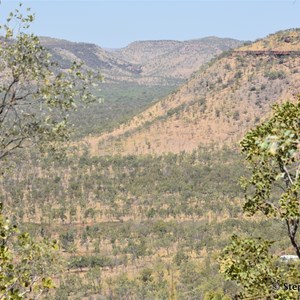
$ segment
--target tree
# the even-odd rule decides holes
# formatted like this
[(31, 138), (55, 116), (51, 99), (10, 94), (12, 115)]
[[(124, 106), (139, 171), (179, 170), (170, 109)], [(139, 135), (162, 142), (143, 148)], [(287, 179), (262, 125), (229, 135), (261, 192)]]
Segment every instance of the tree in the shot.
[(242, 238), (234, 235), (230, 244), (224, 249), (220, 258), (220, 269), (227, 279), (235, 281), (243, 290), (237, 295), (235, 299), (298, 299), (298, 292), (285, 288), (285, 284), (293, 284), (299, 282), (300, 278), (300, 274), (297, 264), (293, 264), (287, 265), (283, 262), (279, 262), (277, 257), (270, 253), (270, 248), (273, 243), (272, 241), (266, 241), (261, 238)]
[(91, 84), (96, 85), (95, 79), (101, 79), (98, 75), (82, 69), (80, 64), (74, 62), (69, 69), (63, 69), (56, 63), (52, 61), (49, 52), (41, 46), (38, 37), (27, 32), (30, 24), (34, 20), (34, 15), (30, 14), (24, 16), (21, 11), (21, 3), (19, 8), (10, 14), (5, 25), (0, 27), (2, 36), (0, 50), (0, 73), (1, 77), (0, 90), (0, 160), (8, 156), (15, 150), (31, 143), (43, 149), (54, 149), (57, 142), (64, 141), (68, 138), (67, 129), (67, 111), (76, 108), (76, 102), (80, 100), (86, 103), (96, 100), (90, 90)]
[(45, 240), (39, 241), (32, 239), (29, 234), (20, 232), (16, 226), (10, 224), (9, 220), (0, 214), (0, 295), (0, 299), (21, 299), (29, 295), (36, 299), (44, 292), (54, 286), (50, 276), (61, 271), (58, 267), (58, 258), (55, 253), (58, 248), (58, 243)]
[[(63, 69), (51, 60), (51, 56), (47, 50), (42, 47), (37, 36), (28, 32), (30, 24), (35, 18), (30, 12), (23, 14), (22, 9), (22, 3), (18, 8), (9, 14), (6, 24), (0, 26), (1, 36), (0, 52), (0, 163), (1, 173), (4, 173), (4, 161), (13, 161), (13, 155), (18, 149), (31, 146), (43, 151), (54, 151), (61, 142), (65, 141), (69, 138), (67, 125), (67, 111), (76, 108), (77, 101), (88, 103), (95, 100), (90, 88), (92, 83), (100, 79), (99, 75), (90, 72), (82, 68), (81, 64), (73, 63), (69, 69)], [(27, 297), (34, 299), (53, 286), (50, 276), (57, 272), (53, 268), (58, 257), (54, 255), (54, 251), (57, 247), (56, 243), (43, 239), (38, 241), (31, 238), (29, 234), (20, 232), (16, 226), (10, 224), (9, 220), (4, 216), (1, 203), (0, 208), (0, 299), (21, 299)]]
[[(300, 259), (300, 245), (297, 239), (300, 217), (300, 199), (299, 195), (300, 189), (300, 95), (295, 103), (287, 102), (281, 105), (274, 105), (272, 118), (248, 132), (241, 142), (242, 151), (245, 155), (251, 172), (250, 177), (242, 179), (242, 185), (244, 189), (246, 201), (244, 207), (244, 212), (251, 216), (260, 211), (268, 218), (279, 218), (286, 224), (287, 236), (296, 253)], [(234, 280), (244, 288), (241, 297), (253, 296), (258, 297), (264, 295), (266, 299), (298, 299), (296, 294), (287, 289), (283, 289), (283, 284), (287, 282), (299, 282), (300, 276), (299, 270), (292, 263), (289, 267), (279, 263), (278, 258), (270, 253), (270, 248), (274, 241), (266, 241), (260, 238), (250, 238), (244, 239), (233, 235), (231, 244), (225, 248), (220, 258), (221, 270), (228, 279)], [(272, 283), (281, 288), (272, 290)]]
[(288, 235), (297, 255), (300, 258), (299, 244), (297, 243), (296, 236), (299, 225), (300, 211), (299, 193), (300, 183), (300, 96), (296, 104), (288, 102), (281, 106), (275, 105), (272, 118), (248, 133), (241, 143), (242, 148), (242, 152), (246, 154), (246, 159), (249, 163), (250, 169), (252, 174), (249, 179), (243, 178), (242, 182), (245, 192), (246, 202), (244, 206), (244, 211), (251, 215), (259, 211), (268, 217), (279, 217), (286, 223)]

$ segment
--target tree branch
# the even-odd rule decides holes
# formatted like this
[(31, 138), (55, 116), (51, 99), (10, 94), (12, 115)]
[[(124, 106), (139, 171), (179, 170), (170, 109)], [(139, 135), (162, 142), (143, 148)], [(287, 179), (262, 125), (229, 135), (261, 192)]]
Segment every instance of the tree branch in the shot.
[[(285, 221), (286, 221), (287, 226), (288, 230), (288, 234), (291, 242), (295, 250), (298, 257), (300, 258), (300, 252), (299, 245), (297, 243), (295, 238), (296, 234), (299, 224), (299, 219), (290, 221), (286, 219)], [(291, 221), (291, 225), (290, 223)]]

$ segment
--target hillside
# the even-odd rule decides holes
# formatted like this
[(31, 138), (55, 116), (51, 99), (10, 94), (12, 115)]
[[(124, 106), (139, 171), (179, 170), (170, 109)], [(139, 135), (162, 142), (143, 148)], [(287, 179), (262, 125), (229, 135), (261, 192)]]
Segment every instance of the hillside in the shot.
[(154, 76), (171, 77), (184, 79), (189, 77), (194, 72), (200, 68), (200, 66), (209, 61), (210, 59), (224, 51), (240, 46), (242, 42), (237, 40), (227, 38), (207, 37), (206, 38), (184, 41), (184, 42), (168, 40), (152, 41), (145, 41), (135, 42), (122, 49), (115, 51), (115, 54), (121, 59), (128, 61), (133, 64), (137, 64), (141, 65), (141, 75), (146, 76)]
[(69, 66), (72, 61), (83, 61), (88, 68), (99, 69), (107, 82), (131, 82), (146, 85), (176, 85), (186, 79), (202, 65), (210, 60), (211, 58), (225, 50), (241, 45), (242, 42), (231, 39), (224, 39), (212, 37), (184, 42), (174, 41), (155, 41), (135, 42), (124, 48), (112, 51), (106, 50), (94, 44), (82, 43), (78, 43), (57, 39), (45, 37), (41, 37), (40, 40), (42, 45), (51, 51), (54, 60), (59, 62), (64, 67)]
[(241, 51), (270, 51), (268, 50), (275, 51), (300, 51), (300, 32), (299, 34), (300, 29), (293, 29), (295, 30), (290, 30), (280, 31), (274, 34), (271, 34), (264, 39), (259, 40), (254, 43), (250, 45), (246, 46), (240, 48)]
[(46, 37), (40, 37), (41, 44), (50, 51), (53, 56), (53, 60), (59, 63), (62, 67), (68, 68), (73, 61), (79, 62), (83, 62), (88, 68), (101, 70), (101, 73), (108, 81), (113, 80), (135, 78), (140, 72), (140, 66), (131, 64), (116, 57), (111, 53), (94, 44), (70, 42), (70, 41)]
[(87, 68), (98, 69), (104, 77), (105, 82), (102, 83), (101, 90), (98, 96), (105, 101), (100, 105), (95, 103), (84, 109), (80, 109), (75, 113), (71, 113), (71, 122), (76, 126), (76, 139), (88, 135), (95, 135), (112, 129), (129, 120), (137, 114), (143, 111), (176, 88), (205, 62), (221, 51), (242, 43), (233, 39), (207, 38), (185, 42), (173, 41), (145, 41), (135, 42), (122, 49), (104, 49), (94, 44), (82, 43), (77, 43), (59, 39), (44, 37), (40, 37), (41, 44), (50, 50), (53, 56), (53, 60), (57, 62), (64, 68), (68, 67), (74, 61), (83, 62)]
[[(300, 87), (299, 75), (300, 57), (296, 45), (289, 48), (286, 39), (299, 39), (300, 31), (289, 31), (281, 32), (222, 56), (206, 65), (186, 83), (177, 90), (125, 124), (112, 132), (87, 140), (91, 146), (91, 151), (94, 155), (110, 153), (131, 154), (137, 154), (191, 151), (201, 145), (234, 145), (249, 128), (267, 116), (273, 103), (291, 99), (299, 93)], [(273, 52), (271, 46), (267, 46), (268, 51), (257, 51), (262, 50), (261, 45), (273, 45), (270, 41), (277, 41)], [(274, 51), (284, 47), (286, 53), (278, 53)]]

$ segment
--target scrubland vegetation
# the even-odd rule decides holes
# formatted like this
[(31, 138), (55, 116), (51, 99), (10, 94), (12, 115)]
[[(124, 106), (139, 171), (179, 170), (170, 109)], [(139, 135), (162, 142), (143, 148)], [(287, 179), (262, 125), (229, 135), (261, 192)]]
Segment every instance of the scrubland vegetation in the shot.
[[(299, 222), (299, 98), (275, 107), (271, 118), (249, 132), (241, 142), (242, 154), (236, 142), (252, 126), (270, 117), (270, 104), (280, 101), (298, 91), (298, 54), (248, 53), (263, 50), (281, 43), (293, 45), (292, 50), (297, 52), (298, 30), (283, 32), (239, 49), (244, 53), (231, 51), (223, 54), (203, 67), (189, 80), (162, 100), (157, 100), (171, 91), (175, 85), (138, 84), (134, 81), (101, 83), (101, 76), (77, 63), (59, 68), (41, 46), (38, 38), (30, 34), (22, 33), (16, 36), (10, 28), (8, 18), (3, 45), (0, 49), (2, 56), (1, 73), (7, 77), (0, 85), (0, 170), (0, 299), (108, 299), (112, 300), (215, 299), (298, 299), (298, 294), (282, 288), (286, 282), (293, 284), (300, 278), (297, 262), (282, 263), (278, 258), (282, 254), (295, 252), (300, 256), (297, 234)], [(139, 77), (137, 69), (125, 69), (130, 65), (120, 61), (88, 44), (83, 44), (84, 49), (90, 56), (86, 61), (91, 64), (103, 54), (106, 67), (118, 65), (120, 71)], [(34, 17), (30, 15), (25, 17), (18, 10), (9, 17), (19, 19), (25, 32)], [(142, 139), (145, 148), (138, 144), (141, 140), (130, 140), (122, 144), (130, 135), (146, 132), (150, 139)], [(68, 50), (78, 52), (79, 45), (65, 42), (64, 60)], [(104, 138), (93, 137), (99, 145), (95, 151), (88, 142), (91, 136), (103, 133)], [(68, 135), (67, 118), (74, 124), (74, 136)], [(62, 41), (48, 40), (48, 45), (56, 45)], [(168, 143), (171, 137), (182, 145)], [(270, 288), (273, 283), (279, 284), (279, 290)], [(94, 101), (100, 96), (104, 98), (104, 103)], [(160, 144), (166, 140), (168, 146), (160, 148)], [(109, 141), (116, 139), (118, 144), (105, 143)], [(100, 83), (102, 91), (94, 91)], [(77, 106), (79, 114), (72, 112)], [(238, 182), (243, 175), (242, 185)]]
[(242, 213), (242, 190), (238, 184), (239, 177), (245, 174), (245, 167), (241, 155), (230, 149), (215, 150), (204, 148), (200, 148), (192, 153), (168, 154), (161, 156), (121, 156), (90, 157), (87, 152), (79, 156), (68, 157), (60, 161), (54, 161), (50, 158), (41, 159), (38, 163), (29, 156), (17, 169), (15, 175), (2, 178), (2, 199), (5, 203), (13, 220), (34, 236), (42, 236), (60, 241), (60, 249), (65, 260), (65, 270), (60, 281), (60, 287), (50, 296), (59, 299), (69, 297), (79, 298), (95, 294), (96, 299), (158, 299), (200, 299), (216, 287), (221, 294), (227, 294), (231, 297), (237, 291), (233, 283), (225, 283), (218, 271), (217, 257), (223, 248), (229, 241), (232, 232), (268, 237), (273, 232), (279, 242), (274, 250), (278, 255), (289, 246), (281, 222), (272, 222), (260, 217), (254, 218), (245, 218)]

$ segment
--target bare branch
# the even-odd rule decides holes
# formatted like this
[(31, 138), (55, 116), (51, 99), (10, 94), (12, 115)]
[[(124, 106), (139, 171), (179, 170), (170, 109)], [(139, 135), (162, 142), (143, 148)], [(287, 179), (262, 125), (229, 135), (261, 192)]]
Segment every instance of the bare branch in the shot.
[(288, 230), (288, 234), (293, 247), (294, 247), (295, 250), (298, 257), (300, 258), (300, 250), (299, 246), (296, 241), (295, 237), (299, 224), (299, 219), (295, 220), (287, 220), (287, 219), (285, 220), (287, 225)]
[(283, 169), (285, 173), (286, 174), (288, 179), (289, 179), (291, 185), (295, 184), (294, 183), (290, 175), (290, 174), (285, 165), (283, 165)]

